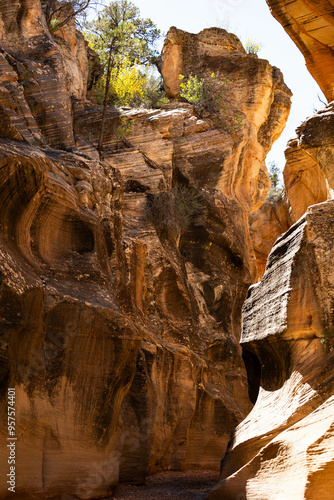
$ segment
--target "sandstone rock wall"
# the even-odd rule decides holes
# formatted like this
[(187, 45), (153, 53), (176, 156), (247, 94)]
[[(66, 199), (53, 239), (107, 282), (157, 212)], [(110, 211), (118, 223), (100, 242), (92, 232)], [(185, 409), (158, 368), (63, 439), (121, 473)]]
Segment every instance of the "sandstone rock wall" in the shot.
[(305, 212), (308, 206), (322, 202), (328, 199), (332, 199), (334, 192), (334, 175), (333, 166), (334, 144), (334, 102), (330, 104), (314, 115), (306, 119), (296, 130), (297, 138), (292, 139), (289, 143), (285, 153), (287, 162), (284, 171), (284, 181), (291, 207), (290, 213), (293, 221), (297, 221)]
[[(260, 70), (270, 88), (249, 102), (240, 130), (217, 128), (211, 116), (199, 117), (191, 104), (172, 104), (161, 110), (108, 110), (102, 158), (96, 150), (102, 109), (80, 99), (85, 74), (69, 82), (64, 60), (69, 49), (76, 58), (79, 48), (67, 32), (62, 41), (49, 35), (38, 1), (1, 3), (3, 16), (1, 111), (3, 117), (0, 141), (1, 319), (1, 443), (6, 442), (6, 387), (16, 387), (18, 454), (17, 493), (27, 498), (67, 495), (86, 499), (109, 495), (118, 480), (139, 483), (154, 470), (217, 466), (232, 431), (250, 410), (246, 374), (239, 345), (241, 306), (255, 271), (248, 229), (248, 213), (264, 200), (268, 185), (264, 162), (265, 152), (280, 130), (288, 114), (290, 94), (279, 72), (266, 62), (241, 54), (244, 80), (247, 64)], [(119, 137), (119, 129), (125, 119), (131, 126), (126, 138)], [(7, 474), (7, 456), (0, 454), (0, 474)], [(205, 47), (212, 34), (217, 38), (217, 31), (208, 31), (201, 35)], [(230, 44), (231, 35), (221, 32), (222, 45)], [(237, 114), (237, 94), (228, 112)], [(23, 34), (20, 40), (17, 32), (8, 28), (18, 25)], [(252, 95), (252, 69), (247, 86)], [(0, 495), (5, 496), (6, 485), (1, 484)], [(230, 82), (239, 76), (231, 71)], [(226, 52), (218, 59), (224, 64)]]
[(291, 209), (285, 190), (278, 192), (272, 191), (268, 193), (265, 203), (256, 211), (250, 214), (249, 221), (249, 226), (251, 239), (256, 259), (258, 275), (256, 281), (260, 281), (264, 273), (268, 256), (277, 238), (287, 231), (292, 224), (290, 215)]
[(321, 88), (329, 102), (334, 99), (334, 76), (333, 53), (334, 5), (333, 0), (317, 0), (313, 1), (305, 0), (296, 0), (292, 2), (287, 0), (266, 0), (274, 17), (279, 21), (305, 57), (306, 64), (310, 72)]
[[(216, 162), (225, 167), (220, 173), (219, 187), (231, 196), (236, 197), (249, 210), (254, 211), (263, 204), (269, 185), (269, 179), (264, 160), (274, 141), (280, 136), (289, 115), (291, 92), (284, 83), (282, 75), (277, 68), (270, 66), (269, 62), (254, 55), (247, 55), (241, 43), (235, 35), (218, 28), (211, 28), (194, 35), (172, 27), (167, 35), (158, 65), (162, 74), (167, 94), (172, 97), (177, 98), (180, 92), (180, 74), (187, 79), (190, 75), (202, 77), (209, 81), (213, 73), (217, 80), (225, 83), (221, 106), (222, 116), (230, 119), (230, 129), (237, 131), (234, 138), (230, 132), (221, 155), (229, 157), (234, 164), (226, 169), (226, 162)], [(234, 126), (239, 122), (241, 126)]]
[(309, 206), (329, 200), (334, 198), (333, 179), (334, 123), (334, 110), (332, 102), (323, 109), (306, 119), (296, 130), (296, 137), (290, 140), (285, 151), (286, 163), (283, 174), (284, 180), (284, 189), (285, 193), (283, 198), (275, 200), (269, 198), (259, 209), (250, 215), (250, 232), (257, 261), (258, 279), (262, 277), (268, 255), (276, 239), (304, 214)]
[[(296, 130), (297, 136), (288, 143), (284, 179), (288, 200), (277, 214), (280, 200), (273, 204), (269, 200), (256, 212), (250, 216), (250, 229), (259, 267), (264, 269), (264, 262), (273, 228), (284, 220), (288, 230), (276, 242), (269, 255), (262, 281), (250, 288), (243, 309), (243, 322), (241, 343), (248, 374), (250, 399), (256, 404), (253, 409), (232, 435), (227, 453), (222, 460), (221, 481), (209, 496), (210, 500), (246, 498), (259, 499), (332, 499), (334, 470), (333, 437), (333, 354), (334, 344), (333, 307), (334, 303), (333, 274), (334, 222), (333, 181), (333, 102), (308, 119)], [(267, 1), (274, 14), (302, 51), (310, 71), (317, 80), (329, 100), (333, 99), (332, 47), (333, 37), (333, 6), (331, 2), (308, 2), (298, 0), (294, 2), (278, 1)]]
[(241, 341), (250, 382), (250, 394), (255, 404), (253, 410), (237, 428), (230, 443), (229, 452), (222, 464), (222, 480), (210, 495), (210, 499), (234, 499), (240, 496), (257, 499), (270, 498), (316, 499), (320, 498), (329, 499), (333, 497), (333, 465), (334, 461), (333, 442), (333, 298), (334, 294), (333, 281), (334, 201), (328, 201), (310, 208), (305, 215), (276, 242), (269, 257), (264, 278), (260, 283), (250, 288), (243, 309), (243, 328)]
[(0, 63), (1, 67), (0, 78), (0, 101), (1, 133), (16, 139), (24, 139), (37, 146), (48, 144), (57, 148), (74, 148), (71, 101), (71, 97), (85, 99), (90, 66), (87, 54), (87, 45), (81, 34), (76, 31), (73, 19), (68, 27), (62, 29), (52, 37), (48, 29), (39, 0), (0, 0)]

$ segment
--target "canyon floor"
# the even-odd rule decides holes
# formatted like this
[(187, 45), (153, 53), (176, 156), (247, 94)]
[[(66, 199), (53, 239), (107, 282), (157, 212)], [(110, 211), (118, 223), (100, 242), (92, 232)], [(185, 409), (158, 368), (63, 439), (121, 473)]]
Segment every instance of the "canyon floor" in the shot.
[(135, 486), (122, 484), (118, 486), (114, 495), (109, 499), (138, 500), (167, 500), (171, 499), (176, 500), (204, 500), (211, 489), (217, 483), (219, 474), (216, 470), (191, 470), (193, 471), (176, 472), (172, 471), (160, 473), (148, 477), (144, 486)]

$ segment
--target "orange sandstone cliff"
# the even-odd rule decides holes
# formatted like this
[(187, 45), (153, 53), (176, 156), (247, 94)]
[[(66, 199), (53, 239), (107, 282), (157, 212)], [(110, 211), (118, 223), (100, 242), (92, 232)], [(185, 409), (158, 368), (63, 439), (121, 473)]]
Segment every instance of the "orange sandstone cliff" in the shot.
[[(249, 213), (263, 204), (269, 184), (264, 158), (273, 141), (278, 137), (288, 116), (291, 94), (278, 70), (262, 59), (247, 55), (236, 37), (218, 29), (205, 30), (195, 37), (173, 28), (167, 36), (161, 67), (167, 89), (174, 78), (168, 64), (168, 48), (176, 38), (186, 54), (188, 37), (197, 39), (196, 63), (227, 78), (226, 121), (219, 128), (210, 114), (202, 116), (188, 103), (172, 103), (161, 110), (108, 110), (103, 156), (98, 155), (97, 146), (102, 110), (85, 99), (93, 78), (84, 40), (71, 26), (54, 38), (49, 32), (38, 0), (0, 0), (0, 148), (1, 392), (0, 445), (7, 443), (7, 387), (16, 388), (17, 470), (16, 493), (28, 499), (71, 495), (77, 498), (96, 498), (110, 495), (117, 481), (142, 483), (147, 475), (158, 470), (217, 466), (234, 428), (250, 412), (247, 378), (240, 347), (241, 307), (256, 270), (248, 226)], [(119, 140), (117, 134), (122, 118), (132, 123), (127, 139)], [(7, 455), (0, 453), (0, 477), (8, 473)], [(188, 54), (177, 70), (186, 75)], [(6, 497), (7, 484), (1, 483), (0, 497)], [(237, 114), (242, 118), (239, 127), (232, 127)]]
[[(261, 282), (250, 287), (242, 311), (243, 320), (241, 343), (248, 376), (250, 397), (255, 405), (250, 413), (232, 434), (228, 450), (222, 461), (221, 480), (209, 496), (209, 500), (262, 499), (316, 500), (333, 498), (334, 476), (334, 414), (333, 410), (334, 396), (333, 352), (334, 346), (334, 280), (333, 257), (334, 244), (333, 155), (334, 138), (333, 101), (322, 110), (307, 119), (296, 131), (296, 137), (289, 141), (286, 153), (287, 162), (284, 170), (285, 192), (283, 197), (266, 201), (262, 207), (250, 217), (250, 230), (259, 268), (264, 274)], [(332, 47), (334, 39), (333, 22), (333, 6), (331, 2), (281, 1), (267, 0), (274, 14), (303, 52), (311, 72), (323, 89), (329, 100), (333, 99)], [(273, 232), (285, 225), (288, 230), (277, 239), (264, 266)]]

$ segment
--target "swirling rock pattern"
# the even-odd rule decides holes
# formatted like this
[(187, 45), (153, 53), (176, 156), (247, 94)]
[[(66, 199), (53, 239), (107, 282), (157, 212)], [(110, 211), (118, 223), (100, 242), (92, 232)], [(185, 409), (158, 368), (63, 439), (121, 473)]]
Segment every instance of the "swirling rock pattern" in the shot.
[[(101, 108), (83, 100), (81, 81), (87, 81), (81, 60), (76, 61), (79, 78), (69, 79), (63, 53), (71, 44), (71, 31), (64, 43), (49, 35), (38, 1), (1, 2), (4, 34), (13, 26), (10, 37), (2, 37), (2, 77), (0, 158), (1, 378), (1, 443), (6, 442), (6, 387), (16, 387), (18, 452), (17, 457), (17, 493), (29, 498), (57, 497), (96, 498), (109, 495), (117, 481), (142, 482), (148, 474), (159, 470), (217, 466), (232, 431), (251, 409), (247, 386), (247, 378), (239, 345), (241, 307), (253, 274), (248, 221), (249, 211), (264, 199), (268, 184), (263, 164), (265, 152), (256, 135), (271, 114), (275, 84), (282, 79), (266, 62), (262, 63), (272, 88), (257, 127), (246, 122), (235, 134), (216, 127), (210, 117), (199, 118), (190, 104), (172, 104), (161, 110), (108, 110), (102, 157), (96, 148), (101, 120)], [(289, 104), (285, 99), (277, 125), (269, 127), (275, 137), (288, 113)], [(126, 138), (118, 137), (123, 120), (130, 122), (130, 131)], [(7, 474), (7, 456), (0, 454), (0, 473)], [(245, 163), (256, 166), (240, 174), (237, 166)], [(8, 488), (1, 482), (0, 495), (4, 497)], [(78, 51), (72, 47), (72, 65)]]

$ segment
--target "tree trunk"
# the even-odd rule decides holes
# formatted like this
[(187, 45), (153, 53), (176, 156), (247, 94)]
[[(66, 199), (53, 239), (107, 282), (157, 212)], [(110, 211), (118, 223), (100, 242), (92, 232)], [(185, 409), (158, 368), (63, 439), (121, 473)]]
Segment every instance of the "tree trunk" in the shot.
[(100, 134), (98, 144), (98, 151), (101, 152), (103, 148), (103, 139), (105, 126), (105, 122), (107, 107), (108, 96), (109, 92), (110, 82), (111, 64), (112, 60), (112, 46), (111, 44), (109, 51), (108, 68), (107, 66), (106, 84), (105, 93), (103, 105), (103, 109), (101, 125)]

